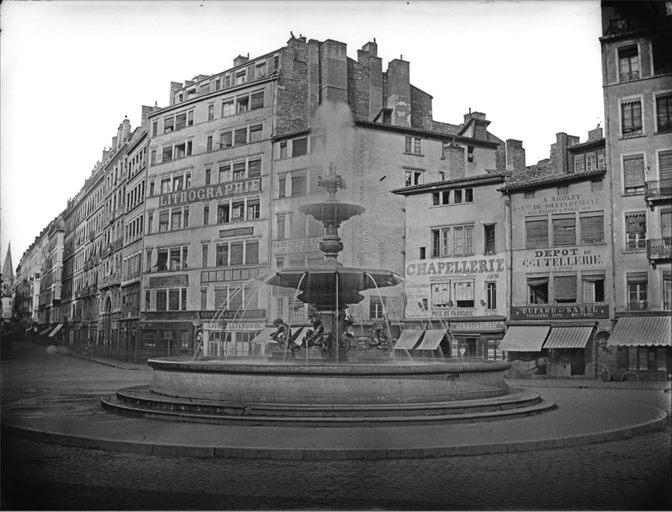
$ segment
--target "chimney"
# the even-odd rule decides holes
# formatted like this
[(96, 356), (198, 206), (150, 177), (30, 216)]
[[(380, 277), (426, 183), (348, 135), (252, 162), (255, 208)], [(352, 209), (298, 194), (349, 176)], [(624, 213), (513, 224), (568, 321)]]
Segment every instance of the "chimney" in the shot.
[(410, 63), (401, 59), (394, 59), (388, 63), (387, 76), (387, 107), (392, 109), (392, 117), (391, 124), (396, 126), (411, 127), (411, 116), (410, 71)]
[(112, 139), (112, 141), (110, 149), (112, 152), (117, 146), (117, 136), (114, 136)]
[(603, 137), (603, 131), (599, 124), (599, 122), (597, 126), (595, 129), (589, 131), (588, 134), (588, 141), (592, 141), (602, 139)]
[(569, 168), (568, 164), (567, 147), (579, 143), (579, 137), (569, 135), (564, 132), (560, 132), (556, 134), (556, 143), (551, 145), (551, 152), (550, 154), (551, 166), (554, 171), (555, 172), (563, 174), (567, 173)]
[(367, 68), (369, 72), (369, 81), (368, 85), (369, 91), (369, 98), (368, 113), (369, 121), (378, 115), (383, 107), (383, 82), (382, 61), (381, 57), (377, 57), (377, 45), (374, 37), (374, 42), (367, 42), (358, 52), (358, 63)]
[(171, 82), (170, 85), (170, 98), (169, 105), (174, 105), (176, 101), (176, 94), (181, 88), (182, 90), (183, 84), (180, 82)]
[(235, 58), (233, 62), (233, 66), (236, 67), (243, 64), (248, 62), (249, 60), (249, 53), (245, 56), (240, 55)]
[(347, 44), (332, 40), (327, 40), (322, 43), (320, 54), (321, 68), (321, 84), (322, 92), (321, 97), (323, 102), (326, 100), (347, 103), (348, 84), (347, 83)]
[(154, 110), (154, 108), (150, 106), (144, 106), (144, 104), (141, 108), (141, 125), (147, 132), (149, 124), (148, 118), (149, 114)]
[(123, 137), (122, 141), (127, 141), (130, 137), (131, 131), (131, 127), (129, 119), (128, 119), (126, 115), (125, 117), (122, 124), (123, 124), (123, 128), (122, 133)]
[[(102, 153), (102, 157), (101, 162), (104, 162), (106, 159), (109, 153), (110, 152), (106, 149), (103, 149)], [(95, 169), (94, 167), (94, 171), (95, 173)]]
[(464, 147), (459, 145), (452, 141), (450, 144), (443, 146), (442, 153), (443, 158), (447, 160), (448, 174), (448, 179), (457, 179), (465, 177), (465, 152)]
[(513, 139), (507, 139), (505, 144), (506, 152), (506, 171), (518, 171), (526, 169), (526, 161), (525, 150), (522, 141)]
[(123, 121), (119, 126), (118, 128), (116, 140), (117, 140), (117, 146), (121, 146), (123, 143), (124, 139), (123, 134), (124, 128)]
[(362, 47), (362, 51), (367, 52), (370, 57), (377, 57), (377, 44), (375, 41), (375, 37), (373, 42), (368, 42)]

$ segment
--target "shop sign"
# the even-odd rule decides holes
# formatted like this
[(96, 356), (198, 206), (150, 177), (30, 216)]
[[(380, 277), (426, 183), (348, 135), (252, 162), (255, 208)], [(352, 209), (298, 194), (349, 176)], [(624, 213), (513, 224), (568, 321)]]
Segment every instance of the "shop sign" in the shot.
[(261, 330), (265, 328), (265, 324), (262, 322), (229, 322), (227, 325), (227, 330), (231, 331), (236, 330)]
[(484, 258), (480, 259), (439, 259), (428, 261), (416, 262), (407, 264), (406, 269), (406, 276), (445, 275), (454, 274), (497, 273), (505, 270), (504, 258)]
[(545, 215), (555, 213), (569, 213), (600, 208), (600, 199), (597, 197), (585, 197), (580, 193), (575, 194), (555, 195), (544, 197), (541, 201), (537, 200), (524, 203), (520, 207), (526, 215)]
[(471, 310), (451, 309), (447, 309), (443, 310), (432, 308), (431, 313), (430, 319), (437, 318), (465, 317), (471, 316), (475, 316), (475, 311)]
[(609, 318), (609, 305), (601, 304), (577, 304), (568, 306), (550, 305), (511, 306), (511, 320), (543, 320), (566, 319), (584, 319)]
[(535, 250), (527, 252), (526, 256), (522, 261), (522, 267), (526, 270), (565, 269), (570, 270), (579, 267), (591, 267), (604, 265), (601, 252), (605, 249), (592, 247), (567, 247), (565, 248), (556, 248)]
[(178, 275), (174, 276), (149, 277), (149, 288), (161, 288), (180, 287), (184, 287), (188, 286), (188, 275)]
[(474, 321), (472, 322), (450, 322), (450, 327), (452, 330), (465, 331), (503, 331), (505, 327), (504, 322), (500, 321)]
[(240, 236), (253, 235), (254, 227), (239, 227), (241, 228), (225, 229), (219, 231), (219, 236), (220, 238)]
[(257, 192), (261, 192), (261, 178), (250, 179), (227, 183), (194, 188), (170, 193), (166, 193), (159, 196), (159, 207), (173, 206), (198, 201), (204, 201)]
[(317, 237), (313, 238), (308, 238), (292, 240), (273, 241), (273, 252), (276, 254), (283, 254), (298, 253), (313, 252), (319, 250), (319, 243), (322, 237)]

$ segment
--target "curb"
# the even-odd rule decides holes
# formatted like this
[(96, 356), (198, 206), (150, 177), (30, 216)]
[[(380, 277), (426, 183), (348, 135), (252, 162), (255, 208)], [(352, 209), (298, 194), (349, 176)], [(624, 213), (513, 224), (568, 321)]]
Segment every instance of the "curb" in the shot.
[(561, 438), (514, 442), (510, 443), (407, 448), (383, 449), (356, 449), (352, 450), (332, 449), (276, 448), (261, 447), (245, 448), (229, 446), (199, 446), (177, 445), (137, 441), (126, 441), (90, 438), (2, 424), (2, 434), (40, 442), (90, 449), (101, 449), (143, 455), (179, 457), (244, 459), (303, 460), (370, 460), (416, 458), (430, 458), (498, 454), (562, 448), (621, 440), (648, 433), (664, 427), (668, 424), (668, 414), (659, 409), (658, 417), (653, 420), (624, 428)]
[[(134, 371), (143, 371), (145, 368), (137, 368), (133, 367), (125, 366), (121, 363), (115, 363), (101, 359), (91, 357), (71, 352), (64, 353), (59, 353), (60, 355), (64, 355), (77, 358), (83, 360), (119, 369)], [(146, 369), (150, 369), (149, 367)]]

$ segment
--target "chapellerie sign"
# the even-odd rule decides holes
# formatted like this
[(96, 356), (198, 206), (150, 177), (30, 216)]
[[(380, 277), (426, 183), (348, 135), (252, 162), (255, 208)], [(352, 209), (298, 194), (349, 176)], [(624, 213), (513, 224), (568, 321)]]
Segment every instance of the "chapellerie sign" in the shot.
[(602, 304), (576, 304), (572, 305), (543, 305), (511, 306), (511, 320), (536, 320), (569, 319), (586, 319), (609, 318), (609, 306)]
[(159, 207), (173, 206), (196, 201), (203, 201), (250, 193), (259, 192), (261, 189), (261, 178), (251, 179), (196, 188), (169, 193), (162, 194), (159, 198)]

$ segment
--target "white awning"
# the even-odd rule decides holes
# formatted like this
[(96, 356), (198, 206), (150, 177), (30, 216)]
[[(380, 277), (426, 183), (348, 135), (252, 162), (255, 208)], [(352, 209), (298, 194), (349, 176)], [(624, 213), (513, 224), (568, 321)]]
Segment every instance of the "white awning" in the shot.
[(503, 351), (514, 352), (540, 352), (548, 334), (551, 328), (550, 326), (509, 326), (501, 343), (499, 349)]
[(611, 346), (672, 346), (672, 316), (632, 316), (630, 317), (622, 317), (617, 320), (616, 325), (613, 332), (606, 343)]
[(444, 339), (448, 331), (444, 329), (439, 329), (437, 330), (426, 330), (424, 338), (422, 342), (415, 350), (436, 350)]
[(392, 349), (408, 350), (413, 349), (423, 334), (424, 331), (420, 330), (408, 329), (403, 331), (402, 331), (401, 335), (396, 343)]
[(44, 335), (52, 329), (52, 327), (48, 327), (46, 328), (38, 334), (43, 335)]
[(594, 327), (553, 327), (550, 334), (543, 346), (544, 349), (574, 349), (585, 349)]
[(276, 329), (271, 327), (267, 327), (260, 331), (251, 341), (251, 343), (256, 343), (273, 342), (270, 336)]
[(63, 326), (63, 324), (61, 323), (57, 325), (49, 335), (49, 337), (54, 337), (59, 331)]

